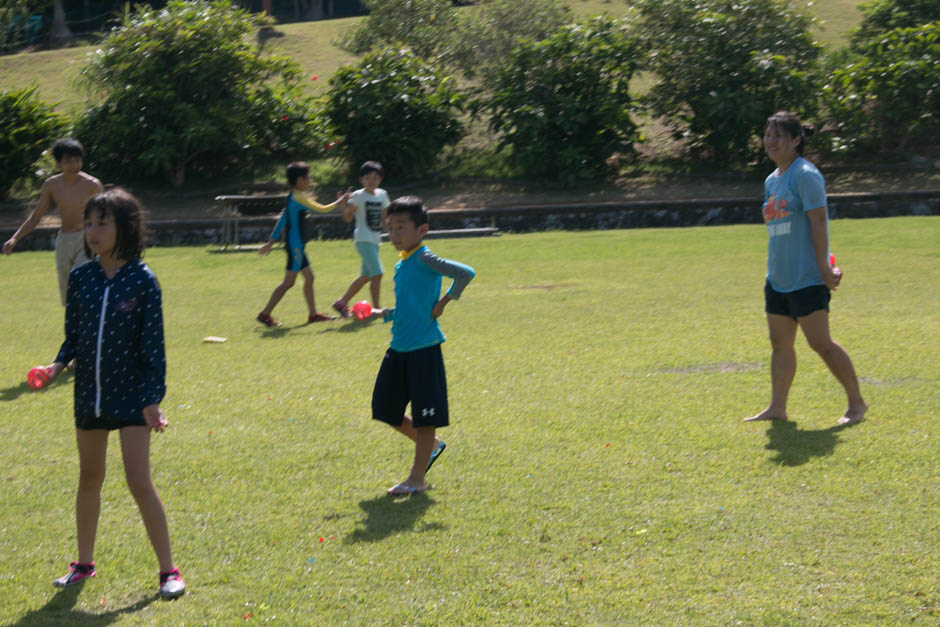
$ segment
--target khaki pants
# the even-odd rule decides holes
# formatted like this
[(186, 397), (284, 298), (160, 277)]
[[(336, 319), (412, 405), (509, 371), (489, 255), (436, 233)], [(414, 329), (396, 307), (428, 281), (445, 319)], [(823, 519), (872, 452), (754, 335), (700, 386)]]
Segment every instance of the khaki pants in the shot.
[(57, 235), (55, 245), (55, 257), (59, 288), (62, 305), (66, 306), (66, 301), (69, 275), (72, 269), (89, 261), (84, 250), (84, 231), (66, 232), (60, 231)]

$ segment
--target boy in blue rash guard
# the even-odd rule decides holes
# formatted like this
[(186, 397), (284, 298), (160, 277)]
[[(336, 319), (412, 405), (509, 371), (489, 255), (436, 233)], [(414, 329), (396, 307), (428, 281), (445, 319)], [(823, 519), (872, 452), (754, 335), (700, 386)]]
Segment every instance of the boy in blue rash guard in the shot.
[[(445, 339), (438, 321), (448, 303), (459, 299), (465, 287), (475, 276), (474, 270), (466, 265), (438, 257), (421, 243), (429, 228), (427, 209), (421, 199), (412, 195), (394, 200), (386, 209), (389, 238), (402, 257), (395, 267), (394, 279), (396, 303), (395, 308), (373, 309), (372, 317), (382, 316), (385, 321), (392, 321), (392, 339), (377, 376), (372, 399), (372, 418), (384, 422), (415, 442), (415, 454), (411, 471), (407, 479), (387, 490), (389, 495), (405, 495), (425, 491), (428, 487), (424, 476), (445, 448), (445, 443), (436, 437), (436, 429), (449, 425), (449, 418), (445, 371), (440, 345)], [(442, 275), (455, 279), (445, 295), (441, 297)], [(413, 418), (403, 412), (410, 401)]]
[(272, 311), (285, 294), (295, 284), (297, 273), (302, 273), (304, 278), (304, 294), (308, 309), (308, 323), (327, 321), (336, 318), (316, 311), (313, 283), (314, 276), (304, 250), (307, 238), (304, 229), (304, 211), (312, 210), (322, 213), (328, 212), (339, 204), (345, 204), (349, 194), (341, 195), (337, 201), (325, 206), (318, 203), (307, 196), (305, 192), (310, 186), (309, 168), (305, 162), (293, 162), (287, 166), (286, 175), (292, 189), (287, 198), (286, 205), (267, 243), (261, 247), (258, 254), (267, 255), (276, 241), (284, 232), (287, 257), (286, 271), (284, 279), (273, 291), (266, 306), (257, 316), (258, 321), (270, 327), (280, 326), (271, 315)]

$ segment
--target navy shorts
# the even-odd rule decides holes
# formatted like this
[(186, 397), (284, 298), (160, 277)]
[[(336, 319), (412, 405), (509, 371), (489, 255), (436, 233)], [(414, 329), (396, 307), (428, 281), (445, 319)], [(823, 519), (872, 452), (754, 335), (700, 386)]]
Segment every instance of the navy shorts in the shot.
[(767, 314), (773, 314), (785, 316), (795, 319), (809, 315), (816, 311), (823, 310), (829, 311), (829, 304), (831, 296), (830, 291), (825, 285), (810, 286), (796, 291), (783, 293), (775, 291), (767, 281), (765, 285), (765, 310)]
[(287, 258), (286, 271), (299, 272), (310, 265), (303, 248), (297, 248), (285, 247)]
[(100, 417), (95, 417), (94, 415), (82, 416), (75, 416), (75, 425), (78, 430), (92, 430), (103, 429), (111, 431), (131, 426), (146, 426), (146, 421), (141, 410), (138, 417), (134, 419), (120, 418), (115, 418), (104, 415)]
[(446, 378), (441, 348), (440, 344), (406, 353), (387, 349), (376, 379), (372, 400), (372, 418), (399, 427), (403, 421), (407, 404), (411, 402), (412, 420), (415, 427), (443, 427), (449, 424)]

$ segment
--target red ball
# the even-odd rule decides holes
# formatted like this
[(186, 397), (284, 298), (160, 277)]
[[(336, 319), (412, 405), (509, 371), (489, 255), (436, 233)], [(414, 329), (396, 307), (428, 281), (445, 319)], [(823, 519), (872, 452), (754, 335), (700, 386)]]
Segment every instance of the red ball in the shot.
[(44, 366), (36, 366), (29, 370), (27, 377), (27, 384), (33, 389), (38, 389), (46, 385), (50, 380), (50, 375)]
[(352, 310), (355, 315), (359, 320), (363, 320), (369, 317), (372, 313), (372, 307), (368, 301), (363, 300), (358, 302), (353, 305)]

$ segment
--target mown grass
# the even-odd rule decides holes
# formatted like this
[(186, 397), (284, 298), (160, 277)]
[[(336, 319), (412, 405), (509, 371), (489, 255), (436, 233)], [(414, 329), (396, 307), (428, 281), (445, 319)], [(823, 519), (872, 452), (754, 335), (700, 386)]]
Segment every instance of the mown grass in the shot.
[[(832, 222), (833, 245), (847, 278), (833, 299), (832, 331), (854, 359), (870, 409), (867, 421), (848, 429), (834, 426), (846, 403), (840, 387), (801, 338), (788, 424), (742, 424), (769, 400), (768, 354), (761, 295), (766, 233), (759, 226), (537, 234), (429, 242), (436, 253), (472, 264), (479, 276), (442, 318), (454, 424), (442, 432), (449, 449), (428, 476), (434, 488), (423, 495), (395, 501), (383, 492), (406, 472), (411, 446), (368, 416), (372, 382), (388, 338), (387, 325), (337, 322), (306, 327), (299, 286), (274, 310), (286, 327), (267, 331), (252, 320), (283, 272), (280, 255), (216, 254), (201, 248), (152, 249), (146, 257), (163, 285), (167, 331), (169, 431), (154, 438), (152, 458), (156, 483), (167, 506), (176, 559), (189, 583), (188, 596), (172, 604), (154, 600), (156, 564), (122, 477), (117, 442), (112, 440), (97, 551), (99, 575), (79, 589), (56, 593), (50, 584), (75, 554), (73, 499), (77, 473), (68, 380), (36, 393), (22, 381), (28, 368), (51, 358), (61, 338), (61, 309), (56, 300), (51, 253), (18, 253), (2, 260), (0, 403), (0, 466), (3, 470), (0, 545), (8, 570), (0, 580), (0, 624), (217, 624), (274, 620), (287, 624), (868, 624), (934, 623), (940, 615), (936, 574), (938, 483), (936, 418), (940, 410), (936, 350), (940, 338), (936, 217)], [(310, 242), (321, 309), (342, 291), (358, 267), (350, 242)], [(205, 335), (226, 336), (225, 344), (202, 344)], [(390, 272), (394, 252), (386, 246), (381, 253)]]

